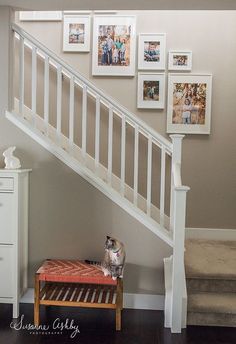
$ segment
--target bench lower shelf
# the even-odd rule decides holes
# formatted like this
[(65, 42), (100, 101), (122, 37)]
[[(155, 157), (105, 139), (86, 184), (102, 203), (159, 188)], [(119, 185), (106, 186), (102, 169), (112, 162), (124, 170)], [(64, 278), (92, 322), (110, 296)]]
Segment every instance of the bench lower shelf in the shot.
[(121, 313), (123, 306), (123, 284), (121, 279), (117, 279), (117, 285), (101, 285), (97, 284), (75, 283), (51, 282), (43, 282), (39, 280), (39, 275), (36, 273), (35, 280), (35, 291), (34, 314), (34, 322), (35, 326), (39, 326), (40, 320), (40, 305), (51, 306), (81, 307), (90, 308), (95, 308), (114, 309), (116, 312), (116, 330), (121, 330)]
[(40, 296), (39, 303), (42, 305), (72, 306), (82, 307), (99, 308), (116, 308), (117, 294), (116, 287), (107, 285), (80, 284), (76, 283), (63, 283), (55, 282), (51, 283), (49, 282), (42, 287), (40, 291)]

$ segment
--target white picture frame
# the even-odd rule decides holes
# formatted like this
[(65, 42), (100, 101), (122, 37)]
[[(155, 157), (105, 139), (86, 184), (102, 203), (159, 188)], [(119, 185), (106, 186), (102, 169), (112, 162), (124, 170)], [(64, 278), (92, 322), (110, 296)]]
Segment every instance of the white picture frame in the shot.
[(138, 72), (138, 79), (137, 102), (137, 107), (144, 109), (163, 109), (165, 105), (165, 73), (156, 73)]
[(183, 51), (171, 50), (170, 52), (169, 50), (168, 61), (168, 69), (172, 71), (191, 71), (192, 69), (192, 51)]
[(170, 73), (168, 77), (168, 96), (167, 119), (167, 133), (196, 134), (210, 134), (211, 114), (212, 79), (212, 74), (178, 74)]
[(91, 19), (90, 15), (73, 15), (69, 14), (64, 16), (63, 25), (63, 52), (90, 52), (90, 25)]
[(92, 65), (92, 74), (95, 76), (135, 76), (135, 58), (136, 36), (135, 29), (136, 31), (136, 16), (120, 15), (94, 15), (93, 32), (93, 42)]
[(139, 35), (138, 58), (138, 70), (165, 70), (166, 66), (166, 33), (141, 33)]
[(61, 21), (62, 19), (62, 11), (20, 11), (19, 14), (19, 20), (22, 21)]

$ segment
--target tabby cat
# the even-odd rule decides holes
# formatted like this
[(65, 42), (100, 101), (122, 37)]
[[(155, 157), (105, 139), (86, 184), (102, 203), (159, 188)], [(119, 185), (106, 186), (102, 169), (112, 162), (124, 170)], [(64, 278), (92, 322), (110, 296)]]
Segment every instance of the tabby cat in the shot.
[(123, 278), (123, 276), (125, 261), (126, 254), (125, 251), (124, 244), (118, 240), (109, 236), (107, 236), (107, 238), (105, 242), (105, 254), (103, 259), (101, 263), (100, 263), (93, 261), (85, 260), (86, 263), (90, 264), (94, 264), (100, 266), (105, 276), (111, 276), (114, 281), (118, 278)]

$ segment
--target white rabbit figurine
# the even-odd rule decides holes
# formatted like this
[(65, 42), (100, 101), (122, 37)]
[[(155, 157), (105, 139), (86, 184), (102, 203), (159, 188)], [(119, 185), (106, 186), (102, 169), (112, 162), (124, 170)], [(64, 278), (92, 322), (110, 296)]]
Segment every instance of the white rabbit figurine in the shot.
[(17, 157), (13, 156), (13, 152), (15, 151), (16, 147), (14, 146), (12, 147), (10, 147), (6, 150), (3, 153), (5, 165), (5, 169), (17, 169), (21, 168), (21, 164), (19, 159)]

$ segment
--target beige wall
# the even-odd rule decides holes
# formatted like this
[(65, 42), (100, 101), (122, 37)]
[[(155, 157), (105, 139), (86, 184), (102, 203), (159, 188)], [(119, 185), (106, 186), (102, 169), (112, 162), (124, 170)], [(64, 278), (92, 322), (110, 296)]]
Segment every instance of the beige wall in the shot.
[[(34, 268), (44, 259), (52, 257), (83, 258), (101, 258), (104, 237), (108, 232), (124, 241), (127, 251), (127, 268), (125, 278), (125, 289), (130, 292), (163, 293), (162, 258), (170, 254), (170, 249), (150, 232), (81, 178), (7, 121), (0, 118), (0, 150), (14, 143), (18, 148), (17, 152), (25, 167), (33, 167), (30, 184), (30, 249), (29, 256), (31, 285)], [(137, 33), (167, 32), (167, 49), (191, 49), (193, 53), (193, 72), (213, 73), (212, 131), (210, 136), (187, 136), (184, 142), (183, 153), (183, 182), (191, 187), (188, 197), (187, 227), (236, 228), (235, 205), (236, 177), (235, 179), (236, 155), (235, 140), (234, 136), (236, 121), (235, 115), (236, 99), (235, 95), (236, 83), (235, 71), (236, 67), (236, 46), (235, 42), (236, 28), (236, 12), (137, 12)], [(166, 121), (166, 111), (136, 110), (136, 88), (137, 78), (91, 77), (91, 54), (80, 54), (62, 53), (62, 23), (38, 23), (20, 23), (23, 27), (79, 71), (145, 121), (161, 134), (165, 135)]]

